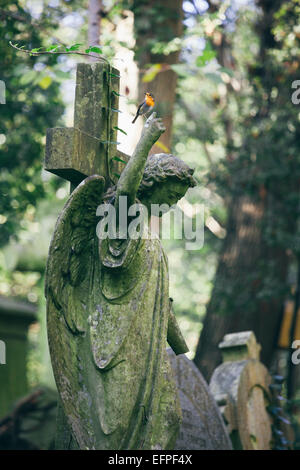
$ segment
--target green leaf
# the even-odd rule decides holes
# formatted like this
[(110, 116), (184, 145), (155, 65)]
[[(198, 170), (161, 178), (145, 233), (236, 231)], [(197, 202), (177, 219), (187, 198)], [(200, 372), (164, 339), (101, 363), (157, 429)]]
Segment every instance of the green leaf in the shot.
[(61, 79), (65, 79), (69, 78), (70, 75), (69, 72), (65, 72), (61, 70), (57, 69), (55, 69), (55, 73), (56, 77), (57, 77)]
[(37, 48), (35, 48), (30, 51), (33, 53), (34, 53), (39, 51), (43, 48), (41, 47)]
[(122, 95), (119, 93), (113, 90), (112, 89), (112, 94), (114, 94), (116, 96), (121, 97), (125, 95)]
[(100, 54), (102, 54), (102, 49), (96, 46), (92, 46), (94, 47), (90, 47), (90, 51), (93, 52)]
[(110, 108), (111, 110), (111, 111), (115, 112), (122, 113), (122, 111), (114, 108)]
[(49, 76), (44, 76), (38, 83), (38, 84), (41, 88), (45, 90), (50, 86), (52, 82), (52, 78)]
[(187, 70), (186, 64), (174, 64), (170, 66), (170, 67), (176, 74), (182, 77), (188, 77), (189, 75), (188, 71)]
[(109, 74), (110, 76), (120, 78), (120, 75), (115, 74), (111, 72), (109, 72)]
[(116, 126), (115, 126), (112, 128), (121, 132), (126, 135), (128, 134), (123, 130), (120, 128)]
[(160, 64), (155, 64), (150, 67), (150, 68), (144, 75), (142, 78), (142, 82), (147, 83), (153, 81), (158, 73), (159, 73), (162, 67), (162, 65)]
[(288, 425), (292, 424), (291, 423), (290, 421), (282, 416), (278, 416), (277, 418), (281, 421)]
[(21, 76), (20, 80), (20, 84), (22, 85), (26, 85), (32, 82), (36, 77), (36, 72), (32, 70), (29, 70), (29, 71)]
[(69, 51), (74, 51), (78, 50), (81, 45), (82, 47), (82, 44), (81, 43), (77, 43), (68, 48)]
[(209, 41), (207, 41), (205, 48), (202, 53), (202, 55), (198, 56), (196, 59), (196, 64), (198, 67), (202, 67), (204, 66), (211, 60), (216, 57), (216, 52), (213, 50), (211, 45)]
[(282, 410), (282, 408), (280, 407), (274, 406), (270, 406), (269, 408), (268, 406), (268, 411), (273, 414), (276, 415), (278, 415)]
[(270, 384), (269, 387), (271, 390), (278, 390), (280, 392), (282, 388), (283, 387), (279, 384)]
[(127, 162), (117, 156), (115, 156), (111, 159), (114, 160), (115, 160), (125, 164), (127, 164)]
[(49, 46), (46, 50), (48, 52), (54, 51), (58, 49), (58, 48), (62, 46), (60, 45), (53, 45)]
[(284, 381), (284, 377), (280, 375), (274, 375), (273, 378), (275, 382), (279, 383), (283, 383)]
[(120, 174), (116, 173), (114, 173), (112, 174), (118, 178), (120, 178)]
[(209, 73), (205, 73), (205, 77), (212, 81), (214, 83), (218, 85), (218, 84), (223, 83), (223, 81), (220, 75), (217, 73), (207, 72)]

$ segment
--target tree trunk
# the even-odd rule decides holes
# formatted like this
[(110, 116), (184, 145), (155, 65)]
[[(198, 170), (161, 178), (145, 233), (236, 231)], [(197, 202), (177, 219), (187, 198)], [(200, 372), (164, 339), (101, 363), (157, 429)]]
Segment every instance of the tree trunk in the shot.
[[(101, 16), (102, 0), (89, 0), (88, 11), (88, 46), (95, 46), (100, 44), (100, 24)], [(93, 60), (95, 59), (90, 59)]]
[[(163, 3), (158, 0), (153, 0), (145, 2), (144, 0), (136, 0), (134, 9), (135, 17), (136, 44), (138, 52), (137, 57), (139, 69), (139, 80), (138, 91), (139, 103), (143, 101), (145, 92), (148, 91), (154, 94), (155, 100), (155, 111), (162, 117), (167, 131), (161, 137), (160, 142), (169, 149), (171, 148), (173, 113), (176, 91), (177, 75), (169, 66), (178, 63), (179, 57), (179, 51), (173, 52), (168, 55), (152, 54), (151, 49), (153, 42), (168, 42), (176, 37), (180, 37), (183, 31), (182, 14), (182, 0), (165, 0)], [(151, 82), (143, 82), (143, 77), (145, 73), (145, 66), (148, 64), (161, 64), (161, 70)], [(151, 153), (162, 153), (164, 150), (156, 145), (152, 148)]]
[[(221, 361), (218, 345), (226, 333), (249, 330), (253, 330), (259, 343), (262, 345), (261, 358), (265, 364), (269, 366), (276, 345), (281, 321), (284, 292), (280, 290), (280, 286), (285, 285), (288, 259), (284, 250), (269, 248), (264, 241), (264, 232), (271, 228), (266, 226), (269, 209), (267, 205), (272, 201), (256, 201), (248, 196), (240, 195), (233, 200), (230, 209), (226, 235), (220, 256), (211, 299), (208, 305), (202, 332), (198, 344), (194, 361), (208, 381), (214, 369)], [(260, 299), (262, 291), (268, 288), (268, 282), (279, 286), (277, 294), (267, 301)]]

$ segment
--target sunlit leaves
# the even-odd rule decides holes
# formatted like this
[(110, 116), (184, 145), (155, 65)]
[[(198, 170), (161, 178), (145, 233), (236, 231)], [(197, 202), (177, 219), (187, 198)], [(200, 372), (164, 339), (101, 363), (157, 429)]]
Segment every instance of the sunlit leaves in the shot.
[(153, 81), (157, 75), (161, 70), (162, 66), (161, 64), (153, 64), (149, 69), (144, 75), (142, 79), (143, 82), (146, 83)]
[(214, 49), (212, 48), (211, 44), (207, 39), (206, 44), (206, 45), (201, 55), (198, 56), (196, 60), (196, 64), (198, 67), (202, 67), (208, 63), (210, 61), (216, 57), (216, 53)]
[(38, 83), (41, 88), (45, 90), (50, 86), (52, 82), (52, 78), (48, 75), (47, 75), (43, 77)]

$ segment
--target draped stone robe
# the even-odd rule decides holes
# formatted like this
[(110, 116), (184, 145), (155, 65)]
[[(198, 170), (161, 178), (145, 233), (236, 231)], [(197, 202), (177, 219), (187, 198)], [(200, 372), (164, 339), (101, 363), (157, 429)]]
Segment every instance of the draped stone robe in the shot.
[(181, 415), (177, 391), (166, 352), (167, 329), (170, 316), (169, 288), (167, 260), (159, 239), (98, 240), (95, 231), (95, 211), (103, 192), (101, 177), (95, 176), (86, 179), (71, 195), (57, 223), (49, 254), (46, 285), (49, 343), (54, 373), (60, 397), (58, 448), (104, 449), (172, 449), (179, 430)]

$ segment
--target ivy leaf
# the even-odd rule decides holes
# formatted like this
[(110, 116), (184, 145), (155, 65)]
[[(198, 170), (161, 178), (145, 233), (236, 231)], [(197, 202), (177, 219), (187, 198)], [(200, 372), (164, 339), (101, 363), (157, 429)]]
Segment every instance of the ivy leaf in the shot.
[(114, 173), (112, 174), (118, 178), (120, 178), (120, 174), (116, 173)]
[(284, 377), (280, 375), (274, 375), (273, 378), (275, 382), (279, 383), (283, 383), (284, 379)]
[(62, 46), (60, 45), (52, 45), (47, 48), (46, 49), (47, 52), (55, 51), (56, 50), (60, 47)]
[(90, 51), (93, 52), (100, 54), (102, 54), (102, 49), (96, 46), (92, 46), (94, 47), (90, 47)]
[(278, 419), (285, 423), (286, 424), (290, 425), (291, 424), (290, 421), (282, 416), (278, 416)]
[(118, 161), (122, 163), (127, 164), (127, 162), (117, 156), (115, 156), (111, 159)]
[(272, 414), (276, 416), (278, 416), (279, 419), (281, 417), (277, 415), (279, 415), (279, 413), (283, 410), (280, 407), (272, 406), (268, 408), (268, 411)]
[(269, 387), (271, 390), (278, 390), (280, 393), (282, 386), (278, 384), (270, 384)]
[(37, 48), (35, 48), (30, 51), (33, 53), (34, 53), (39, 51), (43, 48), (41, 47)]
[(120, 75), (115, 74), (111, 72), (109, 72), (109, 75), (113, 77), (120, 78)]
[(102, 54), (102, 49), (96, 46), (90, 46), (89, 48), (85, 50), (85, 53), (96, 52), (94, 53)]
[(126, 135), (128, 134), (123, 130), (120, 128), (116, 126), (115, 125), (113, 129), (117, 130), (121, 132)]
[(65, 48), (69, 51), (77, 51), (82, 44), (81, 43), (77, 43), (73, 45), (68, 48)]

